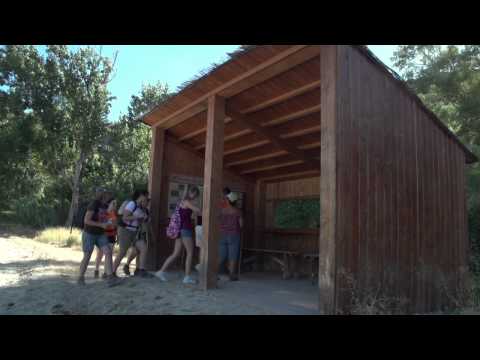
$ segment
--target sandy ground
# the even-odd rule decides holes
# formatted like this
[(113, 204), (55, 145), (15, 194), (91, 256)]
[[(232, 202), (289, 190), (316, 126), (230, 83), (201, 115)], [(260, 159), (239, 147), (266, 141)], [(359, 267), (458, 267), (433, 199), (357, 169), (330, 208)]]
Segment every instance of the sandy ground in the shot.
[[(205, 292), (195, 286), (181, 284), (181, 273), (171, 273), (171, 281), (163, 284), (157, 279), (125, 278), (121, 285), (109, 289), (105, 281), (93, 279), (94, 262), (91, 262), (86, 275), (87, 286), (78, 286), (75, 281), (77, 276), (79, 264), (82, 257), (81, 251), (65, 248), (61, 248), (37, 242), (27, 237), (14, 235), (0, 230), (0, 314), (22, 314), (26, 315), (55, 314), (110, 315), (127, 314), (137, 315), (158, 314), (173, 314), (177, 315), (198, 314), (274, 314), (261, 306), (236, 301), (220, 290)], [(220, 280), (219, 288), (224, 286)]]

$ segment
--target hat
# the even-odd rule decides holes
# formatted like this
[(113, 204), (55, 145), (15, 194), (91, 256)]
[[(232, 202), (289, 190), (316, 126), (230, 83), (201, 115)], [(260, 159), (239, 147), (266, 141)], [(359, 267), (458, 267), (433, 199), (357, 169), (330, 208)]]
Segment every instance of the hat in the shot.
[(227, 198), (230, 202), (234, 202), (238, 200), (238, 195), (236, 193), (232, 192), (231, 192), (226, 196)]

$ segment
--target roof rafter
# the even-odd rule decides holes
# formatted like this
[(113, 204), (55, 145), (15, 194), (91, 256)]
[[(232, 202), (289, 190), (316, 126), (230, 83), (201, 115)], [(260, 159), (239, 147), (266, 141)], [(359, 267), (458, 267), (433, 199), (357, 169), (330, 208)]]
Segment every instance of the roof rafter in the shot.
[(251, 120), (248, 116), (242, 114), (236, 111), (230, 107), (231, 108), (227, 108), (226, 113), (229, 117), (241, 122), (246, 126), (261, 135), (280, 148), (295, 156), (299, 160), (311, 165), (315, 168), (320, 168), (319, 162), (318, 162), (311, 158), (302, 150), (298, 149), (287, 142), (281, 139), (272, 133), (272, 131), (266, 128), (259, 125), (255, 122)]
[[(316, 45), (297, 45), (290, 48), (249, 70), (200, 97), (192, 102), (152, 125), (152, 127), (160, 126), (166, 129), (170, 128), (186, 120), (184, 113), (190, 112), (189, 117), (193, 116), (204, 110), (202, 103), (206, 102), (208, 98), (214, 95), (218, 95), (225, 98), (229, 98), (245, 90), (269, 79), (317, 56), (320, 54), (320, 46)], [(153, 116), (154, 109), (141, 117), (144, 121)], [(197, 107), (198, 111), (196, 112), (191, 109)]]

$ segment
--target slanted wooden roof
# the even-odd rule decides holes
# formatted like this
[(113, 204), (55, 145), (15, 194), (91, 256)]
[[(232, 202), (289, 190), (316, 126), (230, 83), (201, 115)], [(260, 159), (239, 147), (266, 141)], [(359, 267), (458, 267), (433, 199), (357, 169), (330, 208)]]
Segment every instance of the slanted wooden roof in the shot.
[[(263, 45), (261, 46), (249, 46), (231, 56), (230, 60), (218, 66), (186, 86), (174, 96), (156, 107), (142, 117), (143, 122), (153, 127), (161, 127), (167, 129), (168, 139), (202, 156), (204, 151), (206, 138), (207, 99), (214, 94), (224, 97), (227, 101), (224, 147), (224, 166), (250, 181), (263, 180), (268, 182), (305, 177), (320, 176), (320, 45)], [(476, 158), (431, 111), (426, 108), (417, 96), (365, 47), (357, 46), (358, 50), (379, 66), (388, 76), (392, 76), (431, 116), (444, 132), (458, 143), (466, 153), (468, 162), (476, 161)]]

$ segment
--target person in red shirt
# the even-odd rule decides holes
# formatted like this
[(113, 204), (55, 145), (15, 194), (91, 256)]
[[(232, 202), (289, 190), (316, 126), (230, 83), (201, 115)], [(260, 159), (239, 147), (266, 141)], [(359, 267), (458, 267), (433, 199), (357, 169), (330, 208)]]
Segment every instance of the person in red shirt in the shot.
[[(117, 234), (117, 225), (118, 221), (117, 214), (117, 203), (115, 199), (110, 199), (107, 203), (108, 207), (106, 213), (102, 216), (106, 217), (101, 221), (107, 223), (107, 227), (105, 228), (104, 232), (108, 239), (110, 249), (113, 254), (114, 243), (115, 245)], [(98, 248), (97, 249), (96, 265), (95, 268), (94, 277), (97, 278), (99, 277), (99, 267), (101, 262), (104, 255), (102, 249)], [(103, 276), (105, 279), (106, 275), (104, 272)]]

